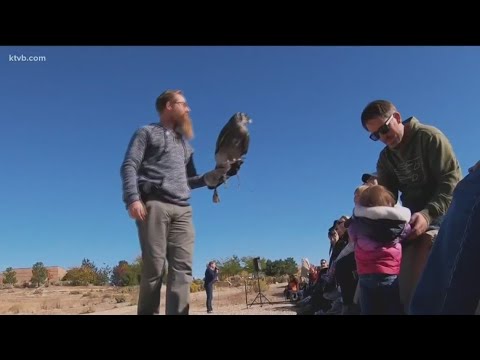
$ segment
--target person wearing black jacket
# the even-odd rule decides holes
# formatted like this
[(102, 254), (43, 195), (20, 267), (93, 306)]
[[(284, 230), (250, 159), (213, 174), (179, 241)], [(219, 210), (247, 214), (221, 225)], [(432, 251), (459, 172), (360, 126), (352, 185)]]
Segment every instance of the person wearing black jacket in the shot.
[(212, 313), (213, 311), (212, 303), (213, 297), (213, 285), (217, 280), (218, 282), (218, 269), (216, 265), (215, 261), (210, 261), (205, 272), (204, 285), (207, 297), (206, 303), (207, 309), (207, 313)]

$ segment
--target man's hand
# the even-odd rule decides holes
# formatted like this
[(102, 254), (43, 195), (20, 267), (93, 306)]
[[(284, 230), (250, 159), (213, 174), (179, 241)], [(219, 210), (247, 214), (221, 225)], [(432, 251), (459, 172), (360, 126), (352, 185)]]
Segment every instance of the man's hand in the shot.
[(210, 188), (214, 188), (225, 180), (226, 175), (230, 168), (230, 165), (228, 161), (220, 166), (213, 170), (204, 174), (204, 178), (206, 185)]
[(480, 161), (477, 162), (477, 163), (468, 169), (469, 173), (471, 173), (480, 169)]
[(146, 209), (144, 205), (141, 201), (137, 200), (129, 205), (128, 209), (129, 215), (132, 219), (144, 221), (146, 218), (147, 213)]
[(411, 226), (411, 232), (408, 237), (408, 239), (414, 239), (427, 231), (428, 225), (427, 219), (419, 212), (415, 213), (411, 216), (410, 224)]

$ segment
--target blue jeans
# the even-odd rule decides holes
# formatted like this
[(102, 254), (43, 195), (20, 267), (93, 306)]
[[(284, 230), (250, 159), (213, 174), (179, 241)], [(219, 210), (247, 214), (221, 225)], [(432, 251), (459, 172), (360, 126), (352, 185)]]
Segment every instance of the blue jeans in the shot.
[(466, 176), (455, 188), (452, 201), (441, 226), (436, 240), (433, 246), (427, 263), (413, 296), (409, 313), (414, 315), (423, 314), (474, 314), (480, 298), (480, 286), (478, 280), (478, 274), (480, 274), (480, 170)]
[(398, 275), (376, 274), (367, 274), (365, 275), (359, 275), (360, 293), (360, 306), (362, 315), (398, 315), (403, 313), (400, 299), (398, 279)]

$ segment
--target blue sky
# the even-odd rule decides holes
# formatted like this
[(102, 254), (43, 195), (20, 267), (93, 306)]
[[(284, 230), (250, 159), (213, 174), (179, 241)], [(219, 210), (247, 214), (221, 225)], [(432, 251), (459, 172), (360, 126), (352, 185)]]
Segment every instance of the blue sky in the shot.
[[(316, 264), (328, 255), (327, 229), (335, 218), (352, 212), (353, 192), (363, 172), (373, 170), (382, 145), (369, 140), (360, 123), (360, 113), (368, 102), (380, 98), (393, 101), (404, 118), (415, 115), (421, 122), (439, 127), (450, 139), (465, 175), (469, 166), (479, 160), (477, 148), (480, 129), (480, 47), (323, 47), (181, 47), (167, 46), (133, 47), (94, 46), (90, 47), (0, 47), (0, 162), (2, 166), (0, 219), (0, 271), (8, 267), (29, 267), (36, 262), (67, 267), (77, 266), (87, 257), (98, 265), (115, 265), (120, 260), (133, 261), (140, 251), (135, 224), (128, 216), (122, 201), (119, 170), (130, 137), (139, 126), (158, 121), (154, 106), (155, 98), (166, 88), (182, 89), (191, 107), (196, 136), (192, 143), (198, 172), (213, 169), (215, 143), (218, 133), (233, 113), (243, 111), (252, 117), (250, 149), (238, 180), (232, 177), (227, 188), (220, 188), (221, 204), (212, 204), (212, 192), (205, 188), (194, 190), (192, 194), (196, 239), (193, 276), (202, 277), (207, 262), (213, 258), (223, 259), (232, 255), (265, 257), (271, 259), (294, 257), (298, 263), (303, 256)], [(46, 62), (9, 62), (9, 55), (46, 56)]]

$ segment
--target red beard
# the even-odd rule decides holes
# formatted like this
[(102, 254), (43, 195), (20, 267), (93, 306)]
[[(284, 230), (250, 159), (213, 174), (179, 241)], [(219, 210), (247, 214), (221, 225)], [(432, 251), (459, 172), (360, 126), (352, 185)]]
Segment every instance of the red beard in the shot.
[(177, 123), (177, 131), (181, 133), (183, 136), (189, 140), (193, 138), (194, 135), (192, 121), (190, 115), (186, 113), (184, 114), (178, 118)]

